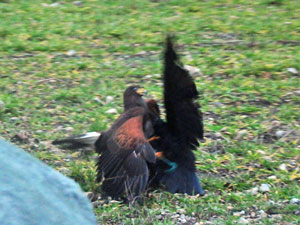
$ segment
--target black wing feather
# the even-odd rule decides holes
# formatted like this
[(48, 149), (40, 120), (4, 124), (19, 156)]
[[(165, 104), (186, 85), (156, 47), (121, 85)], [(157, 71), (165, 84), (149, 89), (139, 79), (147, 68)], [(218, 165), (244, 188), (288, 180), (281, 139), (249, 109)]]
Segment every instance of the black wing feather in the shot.
[(172, 37), (169, 36), (167, 39), (165, 55), (165, 65), (163, 78), (164, 82), (164, 105), (166, 110), (166, 114), (168, 130), (179, 139), (182, 146), (190, 149), (196, 145), (198, 147), (198, 139), (203, 139), (203, 128), (202, 115), (199, 109), (199, 105), (195, 101), (198, 97), (198, 92), (192, 77), (190, 76), (188, 71), (184, 69), (174, 49), (172, 41)]

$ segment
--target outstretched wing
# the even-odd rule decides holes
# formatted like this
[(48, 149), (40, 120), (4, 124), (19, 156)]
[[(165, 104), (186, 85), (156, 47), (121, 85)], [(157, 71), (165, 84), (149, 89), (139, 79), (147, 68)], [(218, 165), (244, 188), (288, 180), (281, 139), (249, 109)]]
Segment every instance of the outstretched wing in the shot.
[(198, 92), (194, 82), (188, 71), (184, 69), (174, 49), (171, 36), (167, 36), (166, 47), (164, 58), (164, 73), (163, 77), (164, 85), (164, 105), (166, 110), (166, 114), (168, 130), (178, 139), (184, 148), (188, 148), (190, 149), (198, 145), (198, 139), (203, 139), (203, 128), (202, 115), (199, 109), (199, 105), (195, 101), (198, 97)]
[(128, 200), (132, 196), (139, 196), (144, 190), (147, 184), (148, 178), (148, 169), (146, 161), (155, 162), (155, 152), (147, 140), (144, 134), (145, 110), (140, 107), (136, 107), (125, 112), (115, 123), (110, 130), (102, 134), (98, 141), (95, 143), (96, 150), (100, 155), (97, 163), (98, 169), (98, 181), (100, 181), (104, 178), (102, 186), (103, 191), (110, 196), (117, 198), (126, 192)]

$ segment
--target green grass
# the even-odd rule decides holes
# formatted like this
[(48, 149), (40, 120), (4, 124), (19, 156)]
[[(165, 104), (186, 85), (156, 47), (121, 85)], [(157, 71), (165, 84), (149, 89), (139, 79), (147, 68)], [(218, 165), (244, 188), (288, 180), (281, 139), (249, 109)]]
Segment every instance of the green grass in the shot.
[[(157, 191), (146, 197), (146, 201), (140, 206), (125, 205), (118, 202), (100, 201), (94, 208), (100, 224), (114, 223), (133, 224), (165, 224), (184, 223), (183, 214), (187, 223), (236, 224), (240, 218), (235, 212), (245, 211), (243, 217), (253, 224), (299, 224), (299, 206), (288, 203), (292, 197), (299, 198), (300, 98), (296, 91), (300, 90), (300, 77), (287, 72), (290, 67), (300, 70), (300, 9), (298, 0), (270, 0), (248, 1), (244, 0), (204, 1), (179, 0), (159, 1), (108, 1), (86, 0), (79, 6), (68, 0), (55, 7), (48, 6), (55, 1), (13, 1), (5, 0), (0, 2), (0, 99), (6, 106), (0, 110), (0, 135), (14, 142), (51, 166), (79, 182), (84, 191), (99, 192), (99, 185), (95, 181), (95, 154), (85, 155), (65, 150), (60, 150), (50, 144), (51, 140), (71, 134), (107, 129), (117, 116), (105, 113), (108, 109), (116, 108), (118, 112), (122, 111), (122, 93), (128, 84), (137, 83), (145, 87), (150, 96), (161, 99), (162, 95), (159, 75), (162, 71), (161, 54), (163, 47), (162, 43), (167, 33), (175, 33), (178, 39), (179, 51), (185, 64), (199, 67), (204, 75), (194, 79), (201, 94), (200, 101), (205, 120), (206, 142), (197, 150), (197, 166), (202, 184), (208, 193), (203, 198), (169, 194)], [(265, 183), (270, 184), (271, 192), (264, 194), (259, 192), (253, 195), (246, 191)], [(99, 103), (95, 98), (105, 102), (106, 96), (113, 96), (115, 100), (109, 104)], [(278, 130), (285, 131), (287, 135), (279, 139), (275, 135)], [(27, 137), (21, 141), (15, 137), (22, 131)], [(259, 210), (264, 210), (269, 216), (260, 218)], [(283, 162), (288, 167), (286, 171), (278, 169)], [(75, 50), (77, 55), (67, 56), (68, 50)], [(246, 130), (241, 137), (241, 130)]]

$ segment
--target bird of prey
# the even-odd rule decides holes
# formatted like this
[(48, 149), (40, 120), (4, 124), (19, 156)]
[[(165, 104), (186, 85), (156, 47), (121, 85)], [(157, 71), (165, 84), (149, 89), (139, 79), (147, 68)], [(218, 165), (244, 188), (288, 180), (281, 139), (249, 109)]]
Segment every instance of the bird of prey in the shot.
[(107, 195), (117, 199), (123, 197), (125, 193), (127, 201), (132, 201), (139, 200), (147, 185), (149, 175), (147, 163), (155, 163), (156, 158), (154, 149), (152, 148), (147, 139), (153, 134), (153, 128), (149, 117), (147, 104), (142, 97), (141, 91), (142, 89), (137, 86), (129, 86), (124, 93), (124, 111), (120, 116), (107, 131), (102, 132), (100, 137), (95, 143), (96, 151), (99, 155), (97, 163), (97, 181), (102, 183), (102, 191)]
[(192, 151), (199, 146), (199, 140), (203, 139), (204, 134), (203, 129), (202, 113), (199, 109), (199, 105), (195, 101), (198, 97), (198, 92), (195, 83), (187, 70), (185, 70), (174, 49), (172, 41), (172, 37), (167, 37), (165, 53), (164, 54), (164, 66), (163, 77), (164, 89), (163, 93), (164, 97), (164, 104), (166, 115), (166, 123), (160, 117), (160, 111), (155, 100), (147, 100), (148, 107), (151, 114), (151, 118), (154, 129), (154, 135), (159, 137), (149, 143), (157, 152), (156, 154), (158, 159), (155, 164), (149, 164), (150, 172), (150, 186), (154, 187), (161, 186), (167, 191), (173, 193), (186, 193), (190, 195), (203, 195), (204, 193), (196, 175), (195, 161), (195, 157)]
[(70, 137), (52, 142), (53, 144), (66, 145), (70, 149), (75, 149), (90, 146), (94, 146), (98, 154), (97, 167), (97, 181), (102, 183), (101, 187), (104, 195), (112, 197), (114, 199), (123, 199), (132, 202), (136, 200), (139, 201), (142, 193), (144, 192), (148, 183), (149, 172), (147, 163), (155, 163), (156, 158), (154, 149), (149, 143), (152, 139), (147, 140), (154, 132), (147, 104), (143, 98), (144, 89), (137, 85), (128, 87), (125, 91), (123, 96), (124, 106), (124, 111), (108, 130), (100, 132), (89, 132), (85, 134)]
[(139, 86), (131, 86), (124, 92), (124, 111), (109, 129), (103, 132), (90, 132), (84, 135), (54, 141), (55, 144), (70, 144), (74, 147), (79, 147), (83, 145), (93, 145), (99, 155), (97, 163), (97, 181), (102, 182), (102, 189), (105, 194), (117, 199), (125, 195), (127, 200), (139, 199), (147, 186), (155, 188), (160, 187), (171, 193), (186, 193), (190, 195), (204, 195), (203, 190), (196, 175), (194, 150), (199, 146), (199, 140), (203, 139), (203, 129), (202, 114), (197, 103), (198, 93), (194, 81), (180, 61), (178, 56), (174, 49), (172, 38), (168, 35), (164, 55), (164, 66), (163, 77), (164, 89), (163, 93), (166, 116), (166, 122), (160, 118), (160, 110), (156, 101), (152, 99), (144, 100)]

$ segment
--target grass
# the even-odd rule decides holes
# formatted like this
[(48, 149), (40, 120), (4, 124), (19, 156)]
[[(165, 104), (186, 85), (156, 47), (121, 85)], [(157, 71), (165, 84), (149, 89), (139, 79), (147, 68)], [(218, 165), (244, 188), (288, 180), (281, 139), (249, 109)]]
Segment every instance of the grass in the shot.
[[(144, 224), (194, 224), (235, 224), (241, 222), (240, 217), (245, 217), (251, 224), (299, 224), (299, 206), (288, 203), (291, 198), (300, 198), (299, 185), (300, 116), (299, 75), (288, 73), (287, 68), (295, 68), (300, 72), (300, 26), (298, 0), (220, 1), (180, 1), (176, 0), (162, 1), (106, 1), (88, 0), (79, 5), (67, 0), (54, 7), (50, 5), (55, 1), (13, 1), (5, 0), (0, 2), (0, 99), (5, 105), (0, 111), (0, 135), (13, 142), (51, 166), (79, 182), (84, 191), (99, 192), (99, 185), (95, 181), (95, 154), (85, 155), (55, 148), (48, 142), (71, 134), (106, 129), (118, 115), (105, 113), (112, 108), (122, 111), (122, 93), (127, 84), (136, 83), (143, 85), (151, 96), (161, 100), (161, 81), (158, 75), (162, 70), (161, 58), (162, 44), (166, 33), (175, 33), (178, 39), (179, 51), (185, 64), (199, 67), (204, 75), (194, 78), (201, 95), (200, 102), (204, 116), (206, 142), (197, 150), (197, 166), (202, 185), (209, 192), (203, 198), (169, 194), (159, 191), (149, 194), (144, 204), (137, 206), (125, 205), (118, 202), (101, 201), (93, 205), (99, 223)], [(264, 183), (270, 184), (270, 192), (252, 194), (247, 191)], [(113, 96), (115, 101), (105, 104), (105, 96)], [(284, 131), (285, 136), (279, 138), (275, 136), (277, 131)], [(287, 170), (279, 169), (282, 164), (286, 164)], [(67, 53), (75, 49), (76, 55)], [(260, 210), (268, 215), (262, 217)]]

